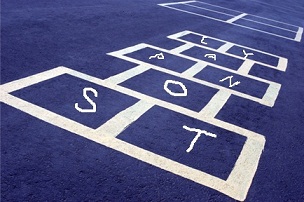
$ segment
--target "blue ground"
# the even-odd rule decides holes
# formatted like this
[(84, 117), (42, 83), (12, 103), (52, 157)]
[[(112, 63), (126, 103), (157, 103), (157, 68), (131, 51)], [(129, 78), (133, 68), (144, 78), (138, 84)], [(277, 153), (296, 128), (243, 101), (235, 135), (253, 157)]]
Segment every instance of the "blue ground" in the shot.
[[(250, 74), (282, 84), (282, 89), (273, 108), (232, 95), (216, 118), (256, 132), (265, 136), (266, 142), (255, 177), (247, 195), (247, 201), (304, 201), (304, 136), (304, 65), (304, 43), (284, 39), (216, 21), (168, 9), (156, 4), (169, 2), (165, 0), (146, 1), (142, 0), (127, 1), (123, 0), (100, 1), (96, 0), (81, 1), (77, 0), (31, 1), (12, 0), (1, 2), (1, 84), (26, 77), (59, 66), (64, 66), (103, 79), (131, 68), (134, 64), (105, 54), (141, 43), (146, 43), (167, 49), (171, 49), (182, 44), (165, 37), (184, 30), (190, 30), (288, 58), (288, 67), (285, 73), (260, 66), (253, 68)], [(221, 193), (140, 161), (49, 124), (5, 104), (1, 103), (1, 201), (235, 201)], [(138, 120), (138, 123), (127, 128), (118, 138), (195, 168), (203, 170), (225, 180), (231, 170), (244, 142), (242, 137), (237, 138), (228, 132), (226, 136), (218, 139), (224, 142), (217, 142), (204, 136), (204, 145), (197, 145), (197, 156), (187, 157), (185, 152), (173, 152), (183, 143), (191, 141), (193, 136), (189, 137), (176, 131), (175, 125), (198, 124), (203, 128), (205, 124), (159, 107), (154, 107)], [(63, 75), (54, 79), (31, 86), (12, 93), (14, 95), (93, 128), (96, 128), (120, 111), (137, 102), (135, 98), (115, 92), (70, 76)], [(268, 1), (263, 3), (259, 1), (237, 0), (229, 1), (219, 0), (215, 1), (205, 0), (214, 4), (304, 27), (304, 4), (302, 0)], [(169, 78), (160, 73), (151, 70), (120, 85), (142, 92), (196, 111), (200, 110), (216, 92), (186, 81), (189, 89), (197, 89), (197, 95), (191, 97), (185, 102), (170, 97), (155, 87)], [(98, 106), (105, 106), (100, 113), (81, 115), (70, 104), (79, 101), (79, 93), (88, 84), (104, 94), (95, 100)], [(263, 84), (247, 82), (249, 87), (239, 90), (260, 97), (262, 93), (253, 87), (264, 88)], [(172, 59), (168, 69), (176, 62), (176, 71), (182, 71), (189, 62), (179, 61)], [(152, 82), (146, 86), (141, 85), (146, 76)], [(197, 162), (197, 158), (209, 159), (203, 163)], [(223, 146), (226, 142), (232, 143), (235, 147)], [(223, 129), (214, 127), (219, 135)], [(214, 163), (212, 159), (219, 159), (222, 163)], [(210, 148), (204, 152), (198, 153), (204, 148)], [(212, 72), (211, 67), (203, 70)], [(205, 76), (197, 73), (196, 78)]]

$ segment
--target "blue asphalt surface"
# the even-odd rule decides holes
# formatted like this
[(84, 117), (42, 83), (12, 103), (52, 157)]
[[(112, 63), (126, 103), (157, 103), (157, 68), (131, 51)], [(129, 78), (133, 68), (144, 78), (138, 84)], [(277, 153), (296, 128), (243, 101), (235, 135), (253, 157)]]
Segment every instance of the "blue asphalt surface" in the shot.
[[(132, 68), (135, 64), (107, 55), (108, 53), (141, 43), (145, 43), (167, 49), (178, 47), (183, 44), (165, 37), (184, 30), (188, 30), (257, 49), (288, 58), (288, 67), (285, 73), (256, 64), (249, 74), (282, 84), (281, 90), (273, 108), (232, 95), (215, 118), (265, 135), (266, 144), (260, 160), (256, 174), (248, 193), (246, 201), (304, 201), (304, 136), (304, 57), (304, 42), (293, 41), (158, 6), (157, 4), (169, 2), (164, 0), (147, 1), (143, 0), (113, 0), (109, 1), (91, 0), (84, 1), (74, 0), (32, 1), (11, 0), (1, 2), (1, 84), (22, 78), (60, 66), (64, 66), (103, 79)], [(1, 103), (1, 201), (233, 201), (235, 200), (219, 192), (153, 166), (49, 124), (5, 104)], [(153, 107), (137, 121), (120, 134), (117, 138), (176, 161), (203, 171), (225, 180), (231, 171), (244, 143), (245, 139), (232, 133), (160, 107)], [(139, 101), (134, 98), (68, 75), (65, 75), (13, 92), (14, 95), (90, 127), (96, 128), (120, 111)], [(191, 93), (185, 102), (180, 99), (174, 99), (162, 91), (164, 81), (175, 77), (151, 70), (143, 74), (126, 81), (121, 85), (184, 107), (199, 112), (217, 91), (185, 80)], [(304, 4), (302, 0), (267, 1), (229, 0), (204, 1), (221, 6), (304, 27)], [(99, 98), (93, 98), (100, 110), (94, 114), (80, 114), (73, 108), (75, 101), (84, 107), (88, 103), (82, 100), (82, 89), (89, 85), (99, 91)], [(218, 134), (227, 134), (217, 138), (203, 137), (190, 154), (186, 153), (184, 147), (194, 138), (195, 134), (177, 128), (185, 124), (191, 127), (202, 128), (206, 127)], [(264, 94), (266, 84), (247, 79), (248, 88), (240, 87), (239, 91), (258, 97)], [(172, 57), (163, 65), (180, 73), (192, 65), (190, 61)], [(203, 70), (210, 74), (210, 82), (216, 81), (221, 73), (210, 67)], [(141, 59), (143, 54), (150, 54), (153, 49), (146, 49), (131, 56)], [(273, 64), (272, 59), (260, 57), (259, 60)], [(273, 31), (286, 36), (290, 34), (280, 30)], [(233, 70), (236, 61), (227, 61)], [(189, 50), (188, 55), (199, 54), (194, 50)], [(197, 79), (206, 75), (196, 74)], [(225, 61), (218, 61), (225, 66)]]

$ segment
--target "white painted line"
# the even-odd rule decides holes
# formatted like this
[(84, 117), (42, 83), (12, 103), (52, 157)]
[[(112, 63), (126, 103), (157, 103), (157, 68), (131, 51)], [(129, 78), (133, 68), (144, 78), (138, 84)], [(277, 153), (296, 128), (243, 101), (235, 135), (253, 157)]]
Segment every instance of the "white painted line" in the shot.
[(214, 10), (201, 7), (192, 5), (190, 4), (185, 4), (185, 5), (196, 8), (209, 11), (216, 13), (218, 13), (224, 15), (231, 16), (235, 16), (230, 14), (229, 14), (218, 11), (216, 11)]
[(276, 98), (277, 99), (281, 86), (281, 84), (275, 83), (271, 83), (266, 91), (266, 92), (263, 97), (262, 100), (264, 100), (265, 103), (267, 103), (267, 106), (273, 107), (275, 103)]
[(228, 92), (224, 90), (219, 90), (212, 98), (204, 108), (199, 112), (199, 116), (203, 117), (214, 118), (222, 108), (228, 100), (231, 94), (231, 93)]
[(151, 68), (144, 65), (139, 65), (135, 67), (118, 74), (117, 74), (106, 79), (105, 80), (105, 81), (110, 82), (114, 84), (118, 84), (123, 82), (129, 79), (146, 71), (150, 69)]
[(116, 115), (101, 126), (95, 130), (95, 134), (103, 135), (107, 137), (115, 137), (121, 133), (123, 131), (131, 124), (139, 118), (150, 109), (154, 106), (154, 104), (146, 102), (142, 100), (138, 101), (138, 102), (124, 110), (117, 114)]
[(200, 1), (196, 1), (197, 3), (204, 4), (214, 7), (216, 7), (231, 11), (238, 13), (243, 13), (243, 12), (236, 10), (223, 7), (217, 5), (211, 4), (204, 2)]
[(295, 40), (299, 42), (301, 41), (302, 36), (303, 32), (303, 28), (301, 27), (299, 27), (299, 28), (296, 35)]
[(175, 48), (171, 50), (170, 49), (170, 53), (174, 54), (178, 53), (182, 53), (182, 52), (191, 48), (195, 46), (194, 45), (189, 43), (185, 43), (185, 44)]
[[(172, 39), (176, 39), (180, 38), (184, 36), (193, 33), (191, 31), (185, 30), (186, 31), (182, 31), (171, 35), (167, 36), (167, 38)], [(206, 35), (201, 35), (203, 37)], [(210, 38), (209, 36), (208, 38)]]
[(142, 43), (126, 48), (116, 51), (109, 53), (106, 54), (110, 55), (125, 55), (129, 53), (136, 52), (134, 51), (140, 50), (146, 47), (146, 44), (145, 43)]
[(265, 141), (261, 142), (253, 141), (252, 140), (248, 138), (235, 164), (235, 166), (228, 178), (227, 180), (228, 184), (232, 184), (236, 187), (238, 187), (238, 189), (235, 194), (239, 193), (238, 194), (238, 198), (241, 199), (245, 200), (247, 194), (258, 166), (259, 161), (265, 145)]
[(272, 27), (283, 30), (290, 32), (296, 33), (296, 31), (284, 28), (269, 24), (253, 20), (249, 19), (245, 17), (244, 19), (243, 17), (244, 20), (252, 22), (259, 24), (260, 24)]
[(176, 8), (167, 6), (168, 5), (159, 5), (170, 9), (171, 9), (186, 13), (192, 14), (195, 15), (202, 17), (208, 18), (211, 19), (222, 22), (226, 22), (227, 21), (220, 20), (216, 18), (210, 17), (205, 15), (199, 14), (192, 12)]
[(229, 42), (226, 43), (217, 49), (218, 52), (222, 53), (226, 53), (230, 48), (234, 46), (234, 44)]
[(277, 70), (284, 71), (285, 72), (287, 68), (288, 60), (287, 58), (280, 57), (278, 63), (277, 68), (279, 69)]
[[(197, 116), (200, 117), (196, 119), (201, 120), (210, 124), (224, 128), (239, 134), (243, 136), (248, 138), (249, 139), (253, 139), (259, 142), (264, 142), (266, 141), (264, 136), (261, 135), (252, 131), (249, 132), (247, 129), (243, 128), (240, 127), (226, 122), (215, 118), (205, 117), (201, 117)], [(245, 135), (242, 135), (243, 134)]]
[(217, 19), (218, 18), (213, 18), (205, 15), (199, 14), (192, 12), (176, 8), (167, 6), (168, 5), (164, 5), (158, 4), (161, 6), (171, 9), (186, 13), (192, 14), (195, 15), (202, 17), (208, 18), (211, 19), (222, 22), (226, 22), (225, 21)]
[(242, 75), (248, 75), (248, 74), (252, 67), (255, 63), (255, 61), (248, 59), (246, 59), (237, 71), (239, 73)]
[(259, 18), (264, 19), (278, 23), (291, 26), (296, 27), (298, 28), (299, 26), (288, 23), (275, 20), (268, 18), (255, 15), (251, 14), (249, 15), (252, 16)]
[(247, 15), (247, 13), (243, 13), (230, 19), (226, 21), (228, 23), (232, 23), (241, 18)]
[(24, 87), (39, 83), (40, 82), (47, 80), (69, 72), (69, 69), (68, 69), (64, 67), (58, 67), (53, 69), (33, 75), (20, 79), (7, 83), (4, 84), (0, 86), (0, 90), (3, 90), (7, 92), (11, 92), (24, 88)]
[(183, 1), (179, 2), (165, 3), (159, 4), (157, 5), (164, 6), (169, 5), (182, 4), (197, 2), (194, 0), (192, 1)]
[(183, 72), (182, 75), (189, 77), (192, 77), (204, 69), (208, 64), (203, 61), (202, 62), (198, 62), (194, 65)]

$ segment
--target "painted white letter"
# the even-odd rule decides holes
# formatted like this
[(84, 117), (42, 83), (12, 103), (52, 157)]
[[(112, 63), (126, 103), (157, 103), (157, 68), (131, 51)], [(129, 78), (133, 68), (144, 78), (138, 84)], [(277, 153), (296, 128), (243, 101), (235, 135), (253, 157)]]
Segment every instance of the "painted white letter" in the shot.
[(87, 87), (83, 89), (83, 95), (86, 100), (92, 105), (92, 109), (83, 109), (79, 108), (78, 103), (75, 103), (75, 109), (79, 111), (79, 112), (86, 113), (92, 113), (96, 112), (96, 105), (89, 97), (88, 98), (87, 91), (89, 91), (93, 92), (95, 97), (99, 96), (98, 95), (98, 93), (95, 89), (88, 87)]

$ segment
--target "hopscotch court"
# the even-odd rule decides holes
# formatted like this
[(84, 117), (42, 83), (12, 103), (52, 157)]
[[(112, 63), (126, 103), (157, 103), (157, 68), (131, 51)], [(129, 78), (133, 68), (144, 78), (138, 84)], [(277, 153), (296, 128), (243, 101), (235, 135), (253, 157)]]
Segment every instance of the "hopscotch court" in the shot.
[[(109, 53), (108, 55), (137, 64), (135, 67), (105, 79), (101, 79), (64, 67), (59, 67), (31, 76), (1, 85), (1, 101), (37, 118), (108, 147), (142, 161), (221, 192), (237, 200), (244, 200), (246, 196), (258, 166), (259, 160), (265, 145), (265, 139), (263, 135), (251, 131), (215, 118), (216, 115), (225, 104), (231, 95), (233, 95), (256, 102), (269, 107), (273, 106), (279, 93), (281, 84), (250, 75), (250, 71), (255, 65), (259, 65), (285, 72), (287, 67), (288, 59), (261, 51), (190, 31), (183, 31), (169, 36), (168, 39), (177, 40), (185, 44), (170, 50), (146, 44), (138, 44), (124, 49)], [(124, 140), (124, 134), (131, 132), (132, 127), (139, 123), (142, 117), (148, 116), (153, 117), (156, 110), (160, 109), (167, 113), (172, 113), (186, 121), (175, 126), (167, 126), (176, 130), (176, 134), (187, 138), (182, 148), (178, 148), (185, 156), (197, 152), (194, 148), (203, 143), (198, 140), (190, 154), (185, 151), (196, 134), (194, 128), (207, 131), (211, 134), (217, 134), (216, 138), (209, 138), (211, 147), (218, 141), (222, 141), (227, 136), (235, 136), (244, 138), (237, 159), (230, 166), (228, 176), (213, 175), (212, 171), (196, 165), (192, 166), (183, 160), (178, 160), (173, 156), (169, 158), (155, 150), (150, 150), (130, 141)], [(97, 128), (93, 128), (25, 100), (11, 94), (16, 91), (54, 79), (64, 75), (69, 75), (79, 79), (137, 99), (138, 101), (115, 115)], [(175, 97), (168, 94), (164, 88), (165, 81), (171, 79), (183, 83), (188, 90), (188, 95), (184, 97)], [(240, 80), (240, 85), (229, 87), (228, 81), (220, 82), (223, 76), (233, 76), (233, 80)], [(162, 52), (164, 60), (149, 59), (149, 56)], [(197, 96), (198, 106), (191, 106), (186, 100)], [(246, 82), (255, 88), (260, 88), (256, 93), (246, 86)], [(194, 89), (210, 93), (205, 95), (196, 94)], [(156, 75), (159, 80), (155, 81), (148, 80), (151, 75)], [(216, 59), (203, 56), (207, 54), (216, 54)], [(138, 84), (139, 80), (146, 87), (144, 91)], [(244, 55), (243, 50), (254, 55)], [(205, 162), (204, 158), (196, 160), (200, 162)], [(272, 59), (262, 60), (266, 57)], [(205, 144), (204, 149), (209, 149)], [(209, 78), (209, 74), (215, 75)], [(142, 131), (134, 131), (139, 134)], [(224, 65), (222, 58), (226, 61)]]

